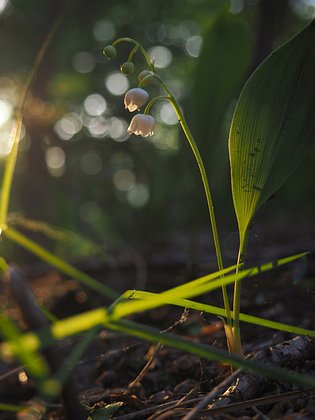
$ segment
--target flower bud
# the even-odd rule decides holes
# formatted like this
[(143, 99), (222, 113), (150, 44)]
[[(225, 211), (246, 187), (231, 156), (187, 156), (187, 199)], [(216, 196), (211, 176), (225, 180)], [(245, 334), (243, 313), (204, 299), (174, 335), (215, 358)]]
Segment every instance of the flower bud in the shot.
[(123, 63), (120, 67), (120, 69), (124, 74), (128, 75), (133, 73), (134, 71), (134, 64), (131, 62), (127, 62)]
[(149, 94), (144, 90), (140, 88), (133, 88), (126, 92), (124, 99), (125, 110), (126, 109), (127, 109), (131, 112), (132, 112), (142, 107), (147, 101), (149, 97)]
[(143, 84), (144, 85), (148, 85), (152, 80), (152, 78), (153, 72), (152, 72), (148, 70), (143, 70), (143, 71), (139, 73), (138, 78), (139, 81), (142, 82), (142, 80), (146, 78), (146, 79)]
[(128, 133), (132, 133), (136, 135), (140, 135), (144, 137), (152, 136), (154, 133), (153, 129), (154, 129), (155, 120), (152, 116), (143, 114), (136, 114), (132, 119), (130, 124), (128, 128)]
[(111, 45), (106, 45), (103, 50), (103, 54), (109, 59), (113, 59), (117, 57), (117, 55), (116, 48)]

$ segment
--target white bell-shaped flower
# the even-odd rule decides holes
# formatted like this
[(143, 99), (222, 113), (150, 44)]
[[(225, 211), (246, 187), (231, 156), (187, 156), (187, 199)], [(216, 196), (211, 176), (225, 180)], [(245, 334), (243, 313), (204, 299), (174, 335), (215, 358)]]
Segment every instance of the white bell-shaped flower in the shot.
[(125, 109), (127, 109), (131, 112), (132, 112), (138, 109), (144, 105), (147, 101), (149, 97), (149, 94), (144, 90), (140, 88), (133, 88), (126, 92), (124, 100)]
[(140, 136), (145, 137), (152, 136), (154, 133), (154, 126), (155, 122), (154, 118), (150, 115), (140, 114), (136, 114), (132, 119), (128, 128), (128, 133), (132, 133), (136, 135), (142, 135)]

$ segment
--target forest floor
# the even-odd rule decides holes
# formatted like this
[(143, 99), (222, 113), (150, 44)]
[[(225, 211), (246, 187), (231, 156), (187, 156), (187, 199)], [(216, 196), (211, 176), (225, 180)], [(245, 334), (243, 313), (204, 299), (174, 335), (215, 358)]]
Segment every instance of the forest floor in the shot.
[[(146, 342), (115, 332), (103, 329), (96, 334), (89, 347), (73, 372), (74, 386), (71, 392), (82, 403), (95, 408), (90, 413), (93, 419), (106, 419), (112, 409), (112, 417), (120, 420), (185, 418), (252, 419), (284, 419), (291, 420), (315, 418), (315, 400), (314, 393), (289, 384), (250, 375), (238, 371), (233, 373), (229, 366), (201, 358), (175, 349)], [(305, 237), (303, 248), (281, 250), (260, 246), (261, 253), (258, 258), (268, 262), (269, 253), (281, 257), (303, 250), (312, 250), (313, 254), (309, 258), (245, 281), (242, 293), (242, 312), (309, 329), (315, 329), (315, 262), (312, 237)], [(211, 269), (201, 257), (197, 263), (187, 263), (186, 253), (159, 252), (155, 249), (145, 256), (129, 251), (109, 265), (93, 261), (80, 267), (96, 278), (104, 281), (122, 292), (132, 288), (161, 291), (207, 273)], [(315, 378), (315, 344), (311, 339), (243, 323), (241, 329), (245, 354), (254, 353), (261, 360), (268, 362), (277, 361), (278, 365)], [(39, 300), (60, 318), (104, 305), (104, 300), (96, 294), (85, 289), (75, 280), (66, 278), (47, 266), (39, 264), (22, 267), (28, 286)], [(198, 342), (222, 348), (226, 347), (222, 320), (210, 315), (168, 306), (159, 308), (132, 316), (132, 320), (154, 326), (160, 330), (172, 327), (172, 332)], [(0, 386), (1, 402), (24, 405), (33, 400), (36, 393), (32, 379), (25, 379), (23, 366), (0, 362)], [(59, 400), (50, 405), (43, 417), (17, 417), (28, 419), (37, 418), (60, 419), (66, 418), (64, 407), (69, 403), (66, 396), (63, 406)], [(2, 305), (13, 318), (24, 324), (18, 308), (7, 297), (7, 286), (3, 284), (0, 296)], [(204, 296), (199, 301), (222, 306), (220, 291)], [(75, 337), (60, 343), (60, 351), (66, 355), (81, 338)], [(0, 419), (17, 418), (13, 414), (1, 412)], [(79, 420), (81, 415), (72, 415), (70, 406), (67, 417)], [(192, 409), (202, 402), (203, 406), (194, 413)], [(205, 245), (201, 240), (201, 256)]]

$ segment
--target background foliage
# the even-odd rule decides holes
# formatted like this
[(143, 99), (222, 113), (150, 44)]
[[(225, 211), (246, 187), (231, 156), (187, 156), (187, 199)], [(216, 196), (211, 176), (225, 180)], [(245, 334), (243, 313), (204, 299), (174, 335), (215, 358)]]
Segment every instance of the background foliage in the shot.
[[(163, 103), (152, 109), (158, 123), (155, 137), (149, 140), (127, 135), (126, 131), (130, 118), (122, 104), (124, 92), (137, 84), (136, 74), (128, 79), (119, 72), (119, 64), (125, 61), (130, 50), (128, 46), (120, 46), (118, 59), (108, 62), (102, 55), (103, 46), (122, 36), (129, 36), (141, 41), (156, 58), (156, 66), (180, 101), (205, 158), (210, 183), (213, 187), (219, 222), (227, 245), (236, 227), (231, 198), (227, 149), (228, 130), (237, 97), (246, 79), (269, 52), (302, 29), (314, 16), (314, 2), (305, 0), (280, 0), (270, 6), (269, 1), (239, 0), (228, 1), (208, 0), (77, 1), (71, 2), (40, 0), (0, 0), (0, 143), (1, 167), (10, 148), (8, 132), (13, 121), (13, 109), (42, 39), (60, 13), (64, 15), (58, 32), (39, 71), (27, 105), (24, 121), (24, 132), (14, 184), (11, 212), (19, 212), (10, 220), (25, 224), (20, 216), (44, 221), (62, 228), (58, 237), (49, 244), (60, 254), (77, 258), (101, 252), (108, 248), (133, 246), (140, 249), (165, 241), (175, 232), (187, 241), (200, 232), (207, 231), (208, 219), (202, 187), (193, 158), (169, 106)], [(266, 206), (262, 217), (269, 221), (272, 230), (279, 225), (278, 213), (284, 223), (302, 224), (315, 206), (315, 189), (312, 173), (315, 156), (314, 149), (303, 165)], [(90, 242), (80, 241), (77, 235), (73, 241), (66, 230), (89, 238)], [(144, 67), (144, 63), (136, 58), (135, 65), (139, 73)], [(1, 255), (11, 254), (6, 243), (6, 249), (1, 249)], [(27, 226), (33, 230), (39, 226)]]

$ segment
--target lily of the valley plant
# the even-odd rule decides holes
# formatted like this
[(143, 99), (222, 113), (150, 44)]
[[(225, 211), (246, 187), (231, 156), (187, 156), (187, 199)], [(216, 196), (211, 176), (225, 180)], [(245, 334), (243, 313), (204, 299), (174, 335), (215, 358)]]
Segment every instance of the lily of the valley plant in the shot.
[[(166, 95), (156, 96), (150, 100), (141, 114), (137, 114), (132, 118), (127, 132), (146, 137), (154, 135), (154, 128), (155, 120), (149, 113), (152, 105), (158, 101), (168, 101), (173, 107), (183, 131), (195, 157), (200, 173), (206, 197), (216, 256), (219, 271), (223, 269), (222, 256), (217, 227), (212, 197), (204, 164), (201, 155), (178, 102), (160, 76), (156, 73), (153, 62), (146, 51), (141, 44), (130, 38), (119, 38), (110, 45), (106, 46), (103, 51), (106, 58), (112, 59), (117, 57), (116, 46), (122, 42), (132, 43), (134, 47), (128, 57), (128, 61), (121, 65), (121, 71), (126, 74), (131, 74), (134, 70), (132, 59), (135, 53), (139, 51), (143, 56), (147, 65), (147, 70), (142, 71), (138, 76), (139, 82), (138, 87), (129, 90), (125, 95), (124, 102), (125, 108), (132, 112), (138, 110), (146, 104), (149, 99), (149, 93), (141, 87), (156, 81), (163, 89)], [(231, 310), (226, 286), (222, 286), (222, 291), (226, 320), (225, 329), (227, 340), (229, 350), (237, 353), (242, 354), (241, 345), (239, 339), (235, 339), (239, 334), (234, 335), (233, 320), (233, 315)]]
[[(238, 100), (231, 125), (229, 139), (229, 153), (231, 168), (232, 194), (239, 228), (240, 244), (236, 268), (238, 272), (244, 262), (251, 222), (258, 209), (281, 185), (297, 167), (313, 146), (315, 133), (314, 107), (315, 89), (314, 69), (315, 65), (315, 19), (305, 29), (279, 48), (276, 53), (272, 53), (255, 71), (245, 85)], [(203, 161), (195, 141), (177, 101), (161, 78), (155, 71), (153, 62), (141, 44), (130, 38), (119, 38), (111, 45), (104, 48), (104, 55), (109, 59), (117, 57), (116, 46), (123, 41), (133, 45), (127, 61), (121, 65), (121, 71), (128, 75), (134, 72), (133, 57), (136, 52), (141, 52), (148, 67), (138, 75), (139, 83), (138, 88), (131, 89), (125, 96), (125, 107), (132, 112), (138, 110), (147, 103), (143, 113), (135, 115), (131, 121), (128, 132), (145, 137), (153, 135), (154, 127), (154, 119), (149, 114), (152, 105), (159, 100), (167, 101), (172, 105), (197, 162), (206, 196), (218, 267), (221, 272), (223, 264), (212, 197)], [(240, 303), (241, 281), (235, 281), (234, 287), (233, 310), (231, 310), (226, 286), (222, 287), (225, 317), (225, 329), (229, 350), (242, 355), (239, 324), (240, 318)], [(164, 95), (154, 97), (149, 101), (149, 94), (142, 88), (153, 82), (158, 83), (164, 91)]]

